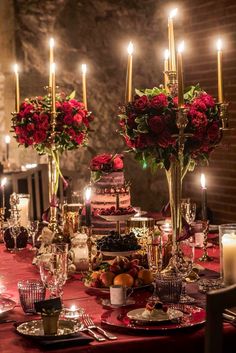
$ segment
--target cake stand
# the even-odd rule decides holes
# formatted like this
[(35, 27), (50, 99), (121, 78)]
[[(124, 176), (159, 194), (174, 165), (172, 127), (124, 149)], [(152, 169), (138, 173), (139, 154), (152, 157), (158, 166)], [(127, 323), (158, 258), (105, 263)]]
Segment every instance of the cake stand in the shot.
[(116, 222), (116, 230), (119, 234), (120, 232), (120, 222), (122, 222), (127, 221), (127, 220), (135, 215), (135, 211), (134, 213), (125, 214), (121, 215), (105, 215), (99, 214), (99, 216), (109, 222)]

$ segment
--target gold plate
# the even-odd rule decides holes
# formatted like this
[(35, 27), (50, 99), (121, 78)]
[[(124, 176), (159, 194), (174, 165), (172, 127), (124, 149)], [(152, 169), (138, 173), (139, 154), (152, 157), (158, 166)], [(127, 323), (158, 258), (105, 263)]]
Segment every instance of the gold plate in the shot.
[(73, 334), (78, 332), (80, 329), (80, 324), (77, 322), (73, 320), (59, 320), (58, 326), (58, 330), (56, 335), (45, 335), (44, 333), (42, 320), (35, 320), (31, 321), (25, 322), (16, 327), (17, 332), (21, 334), (22, 335), (27, 336), (32, 338), (43, 339), (47, 338), (48, 339), (54, 339), (68, 337)]

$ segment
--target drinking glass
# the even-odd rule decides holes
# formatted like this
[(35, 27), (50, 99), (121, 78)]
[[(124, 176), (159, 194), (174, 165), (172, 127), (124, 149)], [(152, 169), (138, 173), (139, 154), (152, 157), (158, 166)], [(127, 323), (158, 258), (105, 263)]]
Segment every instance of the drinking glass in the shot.
[(50, 298), (58, 297), (62, 297), (63, 293), (63, 286), (67, 279), (68, 255), (68, 244), (52, 244), (51, 249), (51, 253), (43, 254), (40, 256), (39, 263), (40, 275), (42, 281), (48, 289), (50, 293)]
[(190, 224), (195, 221), (196, 215), (196, 203), (191, 201), (188, 197), (187, 199), (182, 199), (181, 204), (181, 212), (182, 216), (186, 221), (189, 225)]
[(20, 234), (21, 229), (19, 223), (13, 219), (9, 219), (8, 222), (10, 233), (14, 241), (14, 247), (12, 251), (12, 252), (16, 252), (18, 251), (17, 244), (17, 238)]
[(173, 303), (177, 303), (180, 301), (182, 286), (182, 280), (181, 276), (174, 274), (176, 275), (170, 274), (158, 274), (156, 281), (157, 289), (157, 293), (159, 298), (162, 302)]
[(35, 310), (34, 303), (45, 299), (46, 290), (45, 287), (41, 281), (37, 280), (20, 280), (18, 283), (18, 288), (20, 301), (22, 308), (24, 312), (30, 314), (34, 314)]
[(35, 238), (38, 231), (39, 223), (39, 221), (29, 221), (27, 225), (27, 229), (32, 240), (32, 245), (31, 250), (36, 250), (37, 248), (35, 246)]
[(177, 253), (173, 256), (174, 266), (177, 272), (182, 278), (183, 280), (182, 291), (180, 299), (180, 303), (190, 303), (195, 301), (195, 299), (191, 297), (186, 294), (186, 283), (184, 280), (191, 272), (192, 271), (194, 255), (194, 242), (193, 237), (189, 237), (188, 239), (183, 240), (178, 243), (178, 248)]
[(162, 261), (163, 257), (162, 250), (163, 250), (162, 243), (162, 237), (160, 233), (158, 232), (154, 232), (153, 230), (153, 232), (149, 234), (147, 241), (147, 256), (149, 268), (153, 274), (154, 280), (153, 284), (154, 288), (153, 294), (151, 298), (149, 298), (150, 300), (156, 298), (156, 279), (157, 275), (161, 272), (162, 268)]

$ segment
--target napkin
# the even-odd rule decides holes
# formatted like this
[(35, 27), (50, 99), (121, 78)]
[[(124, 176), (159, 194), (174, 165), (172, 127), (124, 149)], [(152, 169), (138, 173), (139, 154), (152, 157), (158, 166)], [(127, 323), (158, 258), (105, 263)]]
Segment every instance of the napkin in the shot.
[(80, 332), (76, 334), (67, 338), (59, 338), (51, 340), (46, 340), (48, 339), (38, 341), (38, 343), (44, 347), (50, 348), (54, 348), (61, 347), (59, 348), (66, 347), (76, 345), (76, 346), (89, 344), (89, 343), (93, 341), (93, 338), (90, 337), (83, 333)]

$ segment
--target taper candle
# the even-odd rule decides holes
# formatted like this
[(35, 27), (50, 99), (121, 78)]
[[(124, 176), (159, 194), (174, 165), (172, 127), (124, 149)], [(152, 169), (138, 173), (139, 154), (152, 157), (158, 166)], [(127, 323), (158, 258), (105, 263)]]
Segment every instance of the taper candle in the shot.
[(6, 159), (8, 162), (9, 158), (9, 146), (11, 139), (9, 135), (6, 135), (5, 137), (6, 151)]
[(176, 71), (176, 67), (175, 50), (174, 32), (173, 19), (177, 13), (177, 7), (170, 12), (168, 19), (168, 32), (169, 50), (169, 70), (172, 71)]
[(20, 93), (19, 82), (19, 78), (18, 65), (16, 64), (14, 65), (15, 81), (15, 112), (18, 113), (20, 108)]
[(222, 66), (222, 43), (221, 39), (218, 39), (217, 42), (217, 64), (218, 82), (218, 101), (219, 103), (223, 103), (224, 99), (223, 94), (223, 83)]
[(87, 187), (85, 191), (85, 223), (87, 227), (91, 227), (92, 222), (91, 221), (91, 187)]
[(206, 182), (205, 175), (203, 174), (201, 174), (201, 179), (200, 177), (201, 182), (202, 194), (202, 204), (201, 202), (202, 210), (202, 220), (207, 220), (207, 193)]
[(178, 91), (178, 107), (181, 108), (184, 106), (184, 93), (183, 74), (183, 62), (182, 55), (184, 48), (184, 42), (182, 41), (178, 47), (177, 56), (177, 73)]
[(81, 68), (82, 74), (82, 89), (83, 101), (86, 111), (87, 109), (87, 95), (86, 80), (87, 66), (86, 64), (82, 64)]
[(52, 99), (52, 103), (51, 110), (54, 115), (56, 111), (56, 91), (55, 74), (55, 69), (56, 71), (55, 63), (52, 63), (51, 66), (51, 71), (52, 87), (51, 85), (52, 89), (51, 94)]
[(7, 182), (7, 178), (5, 176), (4, 179), (3, 177), (1, 181), (2, 197), (2, 208), (6, 207), (5, 206), (5, 186)]
[(49, 69), (50, 67), (49, 72), (49, 87), (52, 88), (52, 75), (51, 68), (52, 70), (52, 65), (54, 62), (54, 49), (55, 43), (54, 38), (50, 38), (49, 43)]
[(168, 92), (168, 85), (169, 81), (168, 76), (168, 71), (169, 67), (168, 63), (169, 59), (169, 51), (167, 48), (164, 52), (164, 87), (167, 92)]
[(133, 44), (134, 43), (130, 42), (127, 49), (128, 55), (127, 67), (126, 82), (126, 83), (125, 102), (127, 103), (132, 101), (132, 77), (133, 53), (133, 48), (134, 50)]

